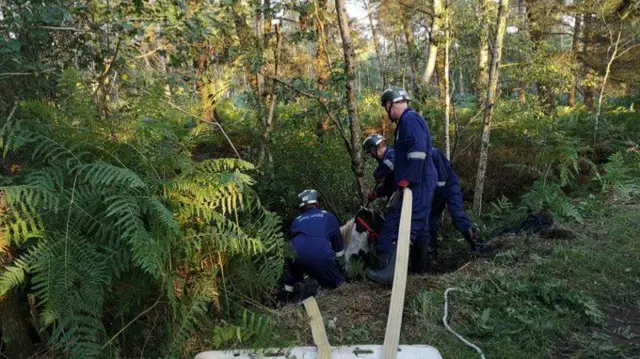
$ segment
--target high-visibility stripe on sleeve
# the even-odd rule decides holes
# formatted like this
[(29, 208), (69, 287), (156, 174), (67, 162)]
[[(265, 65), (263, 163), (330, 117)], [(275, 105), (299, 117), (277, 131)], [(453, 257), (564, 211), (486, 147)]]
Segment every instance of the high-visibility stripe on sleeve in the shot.
[(446, 182), (444, 181), (439, 181), (438, 183), (437, 181), (437, 186), (440, 187), (445, 186)]
[(286, 292), (290, 292), (290, 293), (294, 291), (294, 287), (290, 285), (285, 285), (284, 288)]
[(344, 255), (344, 250), (339, 252), (338, 252), (334, 255), (337, 257), (345, 256)]
[(382, 162), (392, 171), (394, 170), (394, 165), (392, 161), (388, 159), (386, 159)]
[(409, 152), (407, 155), (408, 159), (424, 159), (426, 158), (426, 154), (425, 152), (421, 152), (415, 151), (417, 152)]

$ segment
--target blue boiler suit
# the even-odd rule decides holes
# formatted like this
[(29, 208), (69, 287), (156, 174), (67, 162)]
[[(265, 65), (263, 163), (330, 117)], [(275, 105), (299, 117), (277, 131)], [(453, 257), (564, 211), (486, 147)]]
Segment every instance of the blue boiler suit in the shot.
[(378, 160), (378, 167), (374, 170), (373, 175), (377, 184), (375, 191), (376, 198), (385, 197), (390, 197), (395, 192), (396, 188), (394, 177), (394, 167), (395, 153), (394, 149), (387, 147), (382, 160)]
[(460, 233), (467, 232), (471, 227), (471, 222), (464, 212), (462, 193), (458, 176), (455, 174), (450, 163), (443, 152), (435, 147), (432, 151), (433, 161), (438, 173), (438, 179), (431, 210), (429, 217), (429, 223), (430, 237), (435, 241), (438, 230), (438, 222), (445, 207), (446, 206), (451, 216), (453, 224)]
[(297, 255), (293, 260), (289, 261), (289, 269), (284, 278), (285, 289), (291, 291), (295, 282), (303, 282), (305, 273), (317, 280), (322, 287), (334, 288), (338, 286), (344, 281), (335, 258), (344, 255), (343, 240), (338, 221), (334, 215), (324, 210), (311, 208), (307, 210), (295, 219), (290, 230), (291, 238), (291, 243)]
[[(395, 132), (395, 149), (394, 176), (396, 188), (401, 180), (407, 180), (413, 195), (411, 230), (411, 242), (423, 245), (429, 245), (429, 226), (428, 217), (437, 179), (437, 173), (431, 155), (432, 141), (428, 125), (424, 119), (411, 108), (407, 108), (398, 122)], [(385, 217), (385, 222), (376, 246), (377, 255), (386, 254), (392, 251), (394, 244), (397, 240), (401, 213), (402, 201), (398, 200)]]

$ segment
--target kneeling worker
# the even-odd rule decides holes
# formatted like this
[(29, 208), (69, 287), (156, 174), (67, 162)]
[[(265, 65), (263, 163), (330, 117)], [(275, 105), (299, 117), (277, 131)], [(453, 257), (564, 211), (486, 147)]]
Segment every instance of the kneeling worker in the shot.
[(315, 190), (305, 190), (298, 195), (302, 212), (293, 222), (290, 232), (292, 245), (296, 253), (296, 257), (288, 263), (289, 269), (284, 278), (285, 292), (293, 293), (295, 283), (304, 281), (305, 274), (317, 281), (321, 287), (334, 288), (345, 282), (340, 269), (344, 264), (344, 256), (343, 239), (337, 219), (334, 215), (320, 208)]
[(438, 222), (446, 205), (451, 217), (454, 225), (471, 247), (472, 252), (478, 250), (477, 232), (464, 212), (462, 193), (459, 179), (443, 152), (436, 148), (432, 148), (432, 159), (438, 173), (438, 180), (429, 217), (430, 245), (433, 251), (437, 253), (437, 242)]

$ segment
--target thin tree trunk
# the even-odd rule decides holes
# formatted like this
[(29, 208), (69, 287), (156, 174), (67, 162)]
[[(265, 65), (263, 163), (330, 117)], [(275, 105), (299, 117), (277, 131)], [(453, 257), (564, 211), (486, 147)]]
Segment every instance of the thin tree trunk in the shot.
[[(581, 26), (582, 23), (580, 14), (575, 14), (575, 23), (573, 36), (572, 51), (574, 59), (577, 60), (579, 49), (580, 36)], [(579, 70), (574, 75), (574, 79), (573, 84), (570, 90), (568, 98), (568, 107), (575, 107), (576, 89), (578, 85), (579, 79)]]
[(520, 80), (519, 85), (519, 102), (522, 103), (526, 103), (526, 86), (524, 82)]
[(271, 0), (264, 0), (264, 28), (263, 32), (264, 32), (263, 36), (264, 40), (264, 47), (267, 49), (270, 36), (272, 29), (272, 19)]
[(450, 44), (450, 30), (449, 26), (450, 22), (448, 11), (450, 10), (447, 8), (445, 16), (445, 37), (444, 60), (444, 71), (443, 75), (444, 89), (444, 121), (445, 143), (445, 154), (447, 159), (450, 159), (451, 152), (450, 137), (450, 132), (449, 128), (450, 122), (450, 66), (449, 60)]
[[(582, 51), (582, 56), (583, 58), (587, 56), (593, 51), (594, 47), (594, 29), (593, 18), (591, 14), (584, 14), (583, 21), (583, 31), (584, 45)], [(594, 104), (593, 100), (594, 94), (594, 88), (587, 83), (583, 89), (583, 97), (584, 103), (587, 108), (592, 111), (594, 110)], [(583, 63), (583, 76), (585, 77), (589, 74), (589, 69), (587, 65)]]
[(374, 43), (374, 47), (376, 54), (376, 60), (379, 67), (380, 74), (382, 82), (382, 88), (385, 89), (387, 88), (388, 82), (386, 71), (386, 67), (383, 59), (381, 46), (379, 39), (377, 26), (373, 23), (373, 15), (368, 1), (364, 0), (364, 6), (367, 13), (368, 19), (370, 24), (372, 35), (372, 39)]
[(460, 95), (464, 95), (464, 85), (462, 68), (460, 67), (458, 70), (458, 94)]
[(416, 79), (418, 75), (417, 56), (416, 54), (417, 50), (415, 47), (414, 42), (412, 29), (410, 21), (410, 16), (406, 14), (405, 19), (406, 19), (403, 25), (405, 38), (407, 45), (408, 58), (409, 62), (410, 78), (410, 85), (413, 92), (414, 96), (417, 96), (417, 92)]
[[(326, 0), (316, 0), (314, 4), (315, 20), (316, 42), (317, 47), (316, 58), (317, 86), (320, 91), (326, 91), (328, 87), (328, 81), (327, 46), (326, 14), (327, 8)], [(316, 129), (316, 133), (321, 143), (324, 139), (324, 133), (328, 130), (330, 119), (324, 114), (319, 117)]]
[(487, 99), (487, 90), (489, 87), (489, 25), (489, 19), (491, 0), (483, 0), (482, 5), (482, 13), (481, 17), (482, 21), (481, 25), (480, 44), (478, 59), (478, 68), (479, 72), (476, 90), (477, 94), (476, 101), (477, 108), (481, 108), (487, 105), (482, 103)]
[(474, 197), (474, 211), (478, 216), (481, 215), (484, 185), (487, 167), (490, 138), (491, 122), (496, 101), (495, 96), (498, 84), (499, 74), (499, 67), (506, 28), (506, 18), (508, 10), (508, 0), (500, 0), (498, 12), (498, 16), (496, 37), (492, 54), (491, 68), (489, 74), (489, 87), (487, 93), (487, 106), (484, 115), (482, 138), (478, 167)]
[(600, 118), (605, 89), (610, 72), (611, 66), (617, 56), (622, 32), (621, 28), (618, 32), (617, 37), (615, 43), (609, 46), (607, 52), (608, 54), (612, 49), (613, 46), (613, 52), (612, 52), (608, 62), (599, 95), (598, 99), (597, 110), (595, 116), (594, 139), (594, 144), (598, 143), (597, 142), (597, 135), (599, 127), (599, 118)]
[(351, 155), (352, 169), (355, 176), (360, 198), (364, 204), (366, 196), (364, 186), (364, 166), (362, 158), (362, 150), (360, 141), (361, 137), (361, 129), (357, 111), (357, 105), (354, 90), (355, 68), (355, 54), (353, 48), (349, 24), (345, 6), (345, 0), (335, 0), (335, 4), (342, 40), (345, 63), (345, 70), (347, 78), (346, 88), (347, 98), (347, 111), (350, 119), (351, 145)]
[(430, 83), (435, 69), (438, 47), (439, 34), (442, 22), (442, 0), (433, 0), (433, 4), (434, 16), (430, 34), (429, 39), (429, 55), (426, 61), (426, 67), (423, 78), (423, 82), (426, 86)]
[[(272, 156), (270, 155), (269, 144), (269, 138), (273, 128), (273, 121), (275, 106), (277, 101), (276, 88), (276, 81), (273, 79), (270, 92), (269, 106), (266, 119), (263, 123), (263, 127), (262, 141), (258, 159), (258, 168), (263, 166), (265, 159), (265, 155), (268, 159), (271, 166), (272, 162)], [(280, 25), (275, 25), (276, 41), (276, 45), (274, 51), (274, 78), (277, 78), (279, 73), (279, 67), (282, 35), (280, 29)]]

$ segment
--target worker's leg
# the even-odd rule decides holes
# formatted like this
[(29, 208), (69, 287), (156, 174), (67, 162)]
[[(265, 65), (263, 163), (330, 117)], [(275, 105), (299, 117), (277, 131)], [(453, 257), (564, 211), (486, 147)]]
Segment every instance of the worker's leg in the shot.
[(284, 283), (285, 291), (291, 293), (294, 291), (294, 287), (295, 283), (304, 281), (304, 267), (297, 258), (295, 259), (288, 259), (286, 265), (287, 263), (287, 270), (284, 276)]
[(397, 201), (394, 207), (390, 208), (385, 215), (385, 220), (380, 235), (376, 241), (376, 255), (381, 263), (382, 267), (384, 267), (388, 261), (394, 248), (394, 244), (397, 240), (400, 216), (401, 201)]
[(307, 268), (306, 271), (310, 276), (317, 280), (321, 287), (333, 289), (341, 285), (344, 281), (337, 264), (334, 258), (327, 258), (306, 263)]
[(442, 189), (436, 189), (432, 203), (431, 209), (429, 215), (428, 223), (429, 227), (430, 241), (429, 245), (430, 249), (434, 256), (438, 255), (437, 254), (438, 244), (438, 223), (444, 210), (446, 204), (445, 200), (442, 195)]

